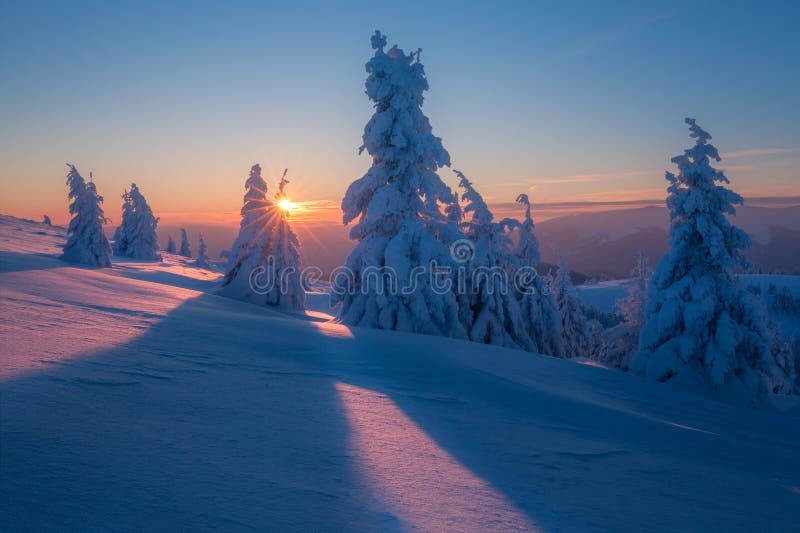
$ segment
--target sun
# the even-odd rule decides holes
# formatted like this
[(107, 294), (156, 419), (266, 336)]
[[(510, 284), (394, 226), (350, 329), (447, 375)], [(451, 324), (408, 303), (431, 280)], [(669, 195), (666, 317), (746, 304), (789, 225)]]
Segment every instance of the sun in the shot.
[(285, 211), (289, 212), (294, 210), (298, 207), (296, 203), (292, 202), (285, 198), (279, 200), (278, 204), (279, 208)]

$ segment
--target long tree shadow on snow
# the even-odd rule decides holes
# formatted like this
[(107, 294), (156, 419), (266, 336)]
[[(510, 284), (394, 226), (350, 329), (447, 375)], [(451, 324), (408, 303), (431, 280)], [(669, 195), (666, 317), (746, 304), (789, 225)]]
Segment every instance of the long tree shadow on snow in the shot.
[[(183, 303), (137, 338), (114, 348), (93, 352), (1, 383), (0, 502), (3, 528), (142, 529), (155, 523), (163, 527), (290, 530), (395, 529), (431, 524), (457, 525), (461, 510), (487, 515), (484, 527), (499, 529), (491, 507), (476, 508), (476, 503), (498, 501), (520, 511), (527, 523), (546, 529), (623, 529), (701, 527), (742, 528), (753, 515), (778, 528), (790, 523), (795, 495), (765, 481), (769, 473), (800, 469), (790, 450), (763, 449), (754, 453), (744, 444), (654, 421), (642, 424), (637, 417), (539, 388), (527, 387), (459, 361), (459, 352), (482, 348), (466, 342), (300, 321), (252, 305), (205, 294)], [(729, 466), (743, 456), (762, 465), (764, 477), (742, 474)], [(541, 380), (558, 379), (561, 361), (547, 361)], [(704, 465), (696, 450), (717, 449), (718, 464)], [(454, 490), (462, 500), (445, 510), (443, 490)], [(397, 428), (411, 428), (413, 440), (389, 433)], [(755, 489), (762, 494), (751, 506), (736, 505), (736, 501), (751, 501)], [(496, 356), (535, 356), (497, 349)], [(688, 521), (685, 498), (697, 502)], [(442, 481), (449, 464), (458, 476)], [(436, 509), (445, 515), (416, 521)], [(487, 491), (498, 496), (495, 500), (482, 498)]]
[(183, 304), (134, 340), (107, 350), (94, 351), (0, 383), (2, 398), (0, 481), (0, 527), (4, 530), (110, 530), (181, 529), (336, 530), (373, 528), (384, 520), (351, 496), (353, 484), (347, 448), (348, 430), (331, 376), (314, 363), (319, 354), (310, 352), (306, 345), (271, 339), (264, 327), (264, 316), (250, 312), (250, 306), (206, 294)]
[[(481, 349), (472, 343), (353, 328), (358, 361), (341, 361), (340, 378), (348, 384), (383, 395), (452, 458), (504, 496), (543, 529), (590, 530), (670, 530), (691, 528), (749, 530), (758, 522), (777, 529), (791, 529), (797, 497), (791, 487), (800, 483), (798, 475), (786, 477), (787, 472), (800, 472), (800, 464), (792, 438), (800, 438), (800, 429), (787, 417), (766, 414), (761, 448), (739, 437), (737, 427), (746, 432), (737, 408), (717, 404), (711, 417), (732, 430), (728, 438), (669, 420), (680, 413), (690, 417), (694, 409), (707, 409), (711, 402), (662, 387), (652, 392), (653, 384), (619, 373), (547, 358), (536, 361), (544, 387), (526, 386), (468, 363), (469, 353)], [(583, 383), (614, 391), (622, 385), (631, 397), (585, 399), (579, 391), (558, 391), (562, 388)], [(632, 403), (655, 397), (656, 407), (644, 416), (623, 403), (626, 399)], [(531, 358), (539, 356), (498, 348), (488, 357)], [(744, 459), (761, 470), (746, 473), (731, 466)], [(562, 383), (565, 365), (570, 365), (570, 383)], [(466, 362), (461, 364), (459, 350), (465, 351)], [(696, 502), (687, 513), (686, 500)], [(742, 507), (740, 501), (749, 501), (753, 504)]]
[(51, 254), (35, 254), (6, 251), (0, 250), (0, 273), (21, 272), (35, 270), (42, 270), (74, 266), (60, 260), (55, 256)]

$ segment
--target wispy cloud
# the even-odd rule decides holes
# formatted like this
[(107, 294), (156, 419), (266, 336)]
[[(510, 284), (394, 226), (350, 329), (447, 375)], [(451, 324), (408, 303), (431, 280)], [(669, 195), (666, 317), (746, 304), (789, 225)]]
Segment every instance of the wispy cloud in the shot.
[(760, 149), (751, 149), (722, 153), (719, 155), (723, 158), (738, 158), (753, 157), (794, 152), (798, 150), (797, 148), (764, 148)]
[(588, 182), (609, 181), (623, 178), (653, 175), (662, 173), (664, 171), (652, 170), (641, 170), (639, 171), (613, 172), (601, 173), (577, 174), (559, 178), (549, 178), (539, 179), (533, 178), (530, 180), (533, 184), (531, 190), (537, 185), (548, 184), (556, 185), (561, 184), (584, 183)]

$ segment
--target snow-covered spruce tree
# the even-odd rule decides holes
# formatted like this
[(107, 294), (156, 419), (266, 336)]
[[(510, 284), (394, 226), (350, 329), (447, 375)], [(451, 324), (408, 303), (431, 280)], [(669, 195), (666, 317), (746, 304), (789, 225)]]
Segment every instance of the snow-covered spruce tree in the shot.
[(647, 300), (647, 286), (652, 274), (649, 264), (649, 259), (646, 253), (642, 250), (636, 255), (636, 264), (634, 268), (630, 273), (631, 279), (628, 285), (628, 294), (617, 302), (615, 307), (626, 323), (634, 327), (638, 330), (642, 326), (645, 316), (645, 308)]
[(177, 252), (177, 246), (174, 240), (170, 234), (168, 237), (168, 241), (167, 245), (165, 249), (166, 252), (172, 254), (176, 254)]
[(505, 225), (493, 222), (493, 216), (483, 199), (470, 182), (460, 171), (454, 170), (460, 181), (459, 185), (463, 190), (462, 199), (465, 203), (464, 212), (466, 219), (462, 226), (465, 237), (473, 244), (472, 256), (467, 264), (466, 292), (468, 296), (464, 304), (468, 306), (460, 315), (470, 340), (481, 343), (533, 350), (534, 346), (529, 336), (510, 276), (518, 269), (519, 263), (513, 252), (513, 245)]
[(101, 267), (111, 267), (110, 255), (111, 248), (103, 232), (103, 226), (107, 221), (101, 206), (103, 199), (97, 192), (94, 182), (86, 183), (74, 165), (67, 164), (69, 170), (66, 181), (69, 188), (68, 196), (71, 201), (69, 212), (73, 217), (70, 222), (67, 231), (68, 238), (63, 250), (61, 258), (67, 261)]
[(565, 265), (563, 258), (560, 258), (557, 272), (553, 280), (551, 288), (556, 306), (560, 316), (560, 331), (563, 343), (563, 356), (569, 358), (582, 356), (591, 357), (591, 345), (587, 332), (587, 323), (581, 302), (577, 296), (576, 291), (570, 279), (570, 274)]
[(535, 349), (538, 353), (561, 357), (563, 350), (563, 344), (560, 332), (560, 316), (548, 283), (535, 270), (541, 259), (538, 240), (534, 232), (534, 224), (531, 214), (531, 205), (527, 194), (520, 194), (516, 201), (525, 207), (525, 217), (522, 223), (517, 226), (519, 233), (515, 253), (522, 269), (515, 272), (514, 283), (517, 290), (523, 319), (528, 335), (534, 344)]
[(781, 372), (785, 377), (787, 383), (784, 387), (786, 393), (800, 394), (800, 364), (798, 360), (800, 353), (795, 353), (792, 344), (792, 339), (783, 337), (781, 324), (768, 318), (766, 320), (767, 330), (770, 336), (770, 351), (777, 365)]
[(199, 268), (210, 269), (212, 268), (210, 261), (210, 259), (207, 254), (207, 246), (205, 243), (202, 233), (199, 236), (198, 256), (194, 264)]
[[(374, 103), (375, 113), (365, 127), (361, 150), (366, 149), (374, 162), (365, 175), (350, 185), (342, 203), (344, 224), (357, 220), (349, 236), (358, 243), (347, 259), (346, 266), (353, 274), (353, 286), (333, 294), (332, 305), (341, 305), (337, 315), (343, 323), (384, 329), (392, 329), (464, 338), (466, 334), (459, 320), (456, 299), (452, 291), (437, 290), (429, 279), (433, 262), (439, 266), (452, 266), (448, 243), (442, 242), (453, 227), (450, 215), (457, 198), (436, 173), (439, 168), (450, 164), (450, 159), (439, 138), (433, 135), (429, 121), (422, 112), (423, 94), (428, 85), (418, 52), (407, 54), (395, 46), (385, 53), (386, 37), (377, 31), (371, 39), (375, 54), (367, 64), (366, 93)], [(390, 267), (403, 291), (377, 290), (374, 271), (385, 272)], [(442, 213), (440, 203), (449, 207), (447, 213)], [(415, 276), (421, 267), (427, 275)]]
[(186, 230), (182, 228), (181, 231), (181, 243), (180, 248), (178, 254), (184, 257), (191, 258), (192, 254)]
[(146, 200), (135, 183), (132, 183), (130, 191), (126, 193), (123, 209), (123, 219), (120, 228), (120, 235), (121, 241), (115, 241), (115, 253), (121, 255), (133, 258), (149, 260), (160, 260), (162, 256), (158, 252), (156, 229), (159, 219), (155, 217)]
[(280, 201), (286, 198), (285, 188), (288, 183), (285, 170), (273, 202), (267, 198), (267, 185), (261, 175), (261, 167), (257, 164), (252, 167), (245, 186), (244, 204), (241, 211), (242, 217), (239, 234), (228, 258), (228, 269), (219, 292), (224, 295), (261, 304), (285, 306), (292, 309), (303, 309), (305, 302), (305, 293), (301, 284), (301, 270), (298, 239), (289, 226), (288, 218), (289, 212), (279, 207)]
[(745, 264), (741, 250), (750, 245), (748, 234), (730, 223), (726, 215), (735, 216), (734, 204), (742, 204), (742, 197), (719, 183), (729, 183), (723, 172), (712, 167), (709, 160), (720, 160), (717, 149), (708, 142), (712, 137), (697, 125), (694, 119), (687, 118), (686, 122), (696, 143), (683, 154), (672, 159), (680, 171), (677, 175), (667, 172), (666, 177), (669, 182), (667, 204), (670, 211), (670, 250), (659, 262), (649, 287), (645, 321), (640, 336), (639, 351), (633, 362), (634, 371), (653, 379), (677, 382), (692, 388), (712, 388), (742, 399), (753, 399), (757, 393), (775, 393), (787, 391), (789, 387), (769, 348), (769, 337), (762, 308), (751, 293), (737, 283), (736, 268)]
[(625, 297), (618, 300), (615, 305), (616, 311), (622, 318), (622, 322), (603, 331), (602, 355), (598, 358), (610, 365), (623, 369), (629, 369), (631, 359), (638, 351), (639, 335), (644, 320), (647, 297), (647, 285), (652, 274), (647, 255), (643, 250), (636, 255), (636, 265), (630, 274), (631, 278), (627, 285), (628, 293)]
[(301, 260), (299, 251), (300, 247), (299, 241), (289, 225), (289, 210), (280, 208), (281, 200), (287, 199), (285, 189), (289, 182), (285, 177), (285, 172), (279, 185), (279, 191), (276, 195), (275, 203), (270, 209), (275, 213), (274, 217), (275, 223), (269, 248), (270, 261), (274, 274), (274, 278), (277, 282), (273, 290), (265, 294), (266, 303), (273, 305), (282, 305), (297, 310), (303, 309), (305, 305), (305, 293), (301, 281)]
[(258, 269), (268, 269), (269, 246), (277, 212), (273, 209), (273, 203), (267, 199), (267, 184), (261, 174), (262, 170), (259, 164), (254, 164), (244, 185), (245, 191), (241, 213), (240, 230), (229, 255), (227, 269), (220, 292), (233, 298), (250, 300), (255, 303), (267, 303), (263, 295), (254, 292), (251, 286), (250, 277)]
[(43, 221), (42, 223), (48, 226), (51, 226), (52, 224), (50, 217), (47, 215), (43, 215)]
[(130, 195), (126, 188), (122, 196), (123, 201), (122, 208), (122, 212), (120, 225), (116, 228), (112, 238), (113, 242), (112, 247), (115, 254), (125, 256), (129, 245), (129, 239), (128, 235), (132, 232), (134, 224), (134, 213), (133, 204)]

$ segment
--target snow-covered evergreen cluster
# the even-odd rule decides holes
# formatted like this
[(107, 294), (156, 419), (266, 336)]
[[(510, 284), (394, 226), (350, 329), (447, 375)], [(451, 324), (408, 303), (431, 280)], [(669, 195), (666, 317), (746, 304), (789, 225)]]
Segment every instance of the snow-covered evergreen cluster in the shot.
[(103, 231), (103, 226), (107, 221), (101, 206), (103, 199), (97, 192), (95, 185), (92, 181), (86, 182), (73, 164), (67, 164), (69, 170), (66, 181), (69, 191), (68, 196), (71, 201), (69, 211), (72, 217), (67, 230), (68, 238), (63, 250), (62, 259), (70, 262), (79, 263), (100, 267), (111, 267), (110, 255), (111, 248)]
[[(419, 50), (407, 53), (395, 45), (387, 50), (386, 36), (376, 31), (372, 38), (373, 57), (366, 63), (366, 91), (375, 111), (365, 126), (359, 153), (366, 150), (371, 158), (370, 170), (350, 185), (342, 201), (343, 221), (356, 244), (341, 271), (348, 275), (343, 288), (334, 276), (331, 304), (338, 309), (338, 320), (348, 325), (446, 336), (567, 358), (586, 357), (651, 378), (748, 398), (767, 393), (780, 394), (800, 393), (800, 338), (783, 338), (778, 324), (769, 320), (759, 289), (746, 289), (736, 277), (745, 264), (742, 250), (750, 245), (749, 236), (729, 222), (742, 198), (728, 188), (726, 175), (711, 164), (721, 159), (709, 136), (693, 119), (685, 119), (696, 144), (674, 159), (678, 174), (667, 172), (670, 219), (670, 249), (652, 274), (645, 252), (638, 254), (625, 297), (618, 301), (613, 314), (582, 305), (562, 257), (556, 271), (543, 278), (537, 271), (541, 256), (528, 194), (519, 194), (517, 201), (524, 211), (521, 220), (507, 218), (497, 221), (477, 188), (458, 170), (459, 197), (437, 173), (452, 160), (422, 110), (427, 81)], [(258, 304), (303, 309), (305, 302), (298, 238), (290, 227), (286, 171), (271, 198), (260, 165), (255, 164), (246, 179), (239, 233), (230, 251), (225, 253), (228, 263), (219, 293)], [(103, 233), (104, 216), (94, 183), (86, 183), (72, 164), (67, 166), (71, 220), (63, 258), (96, 266), (110, 266), (110, 247)], [(117, 255), (158, 260), (157, 220), (135, 183), (123, 196), (122, 218), (113, 240)], [(774, 313), (800, 315), (800, 301), (787, 291), (771, 292), (769, 302)], [(192, 258), (186, 229), (181, 229), (180, 248), (169, 235), (166, 252)], [(212, 269), (202, 233), (195, 266)]]
[(513, 251), (513, 244), (509, 234), (507, 224), (494, 222), (492, 214), (483, 199), (463, 173), (455, 171), (460, 180), (459, 185), (463, 190), (462, 199), (465, 203), (463, 211), (466, 219), (462, 224), (464, 235), (472, 243), (473, 249), (465, 274), (465, 300), (461, 307), (460, 316), (471, 341), (532, 350), (534, 345), (528, 334), (527, 325), (523, 319), (517, 292), (510, 286), (503, 287), (499, 284), (519, 268), (519, 262)]
[(710, 386), (718, 390), (724, 389), (738, 395), (753, 396), (756, 392), (785, 393), (792, 388), (786, 369), (781, 366), (770, 351), (770, 342), (763, 305), (737, 281), (737, 269), (746, 264), (741, 251), (751, 243), (747, 234), (730, 223), (725, 215), (735, 215), (734, 205), (743, 203), (741, 197), (723, 185), (729, 182), (722, 171), (714, 168), (710, 161), (721, 161), (717, 149), (708, 142), (712, 137), (691, 119), (686, 120), (696, 144), (672, 160), (678, 167), (678, 174), (666, 173), (669, 182), (667, 204), (670, 211), (670, 250), (659, 262), (649, 286), (646, 313), (639, 341), (639, 351), (633, 361), (633, 371), (653, 379), (679, 382), (692, 387)]
[[(482, 197), (465, 176), (458, 171), (464, 206), (436, 172), (443, 166), (450, 166), (450, 158), (421, 108), (428, 85), (419, 51), (406, 53), (395, 45), (386, 52), (386, 37), (377, 31), (371, 40), (375, 54), (367, 64), (366, 91), (376, 111), (365, 127), (362, 147), (372, 156), (372, 165), (365, 175), (351, 184), (342, 202), (344, 224), (354, 223), (349, 236), (358, 243), (345, 264), (352, 277), (350, 289), (334, 293), (332, 303), (339, 306), (338, 318), (346, 324), (448, 336), (528, 350), (546, 349), (558, 356), (562, 350), (557, 328), (556, 307), (543, 280), (535, 272), (539, 257), (527, 196), (526, 220), (522, 223), (510, 220), (496, 222)], [(438, 268), (453, 289), (442, 291), (432, 276)], [(393, 278), (401, 290), (389, 291), (380, 283), (385, 273)], [(511, 281), (516, 277), (525, 278), (525, 291)], [(510, 234), (519, 227), (519, 244), (515, 247)]]
[(303, 309), (305, 302), (305, 292), (301, 284), (301, 268), (298, 239), (291, 229), (288, 220), (289, 212), (280, 207), (280, 201), (286, 199), (286, 187), (289, 182), (283, 174), (275, 199), (268, 199), (266, 181), (262, 178), (260, 165), (254, 164), (245, 183), (244, 205), (241, 210), (242, 217), (239, 233), (228, 257), (228, 267), (219, 293), (260, 304), (283, 305), (292, 309)]
[(113, 248), (115, 255), (148, 260), (160, 260), (162, 256), (158, 252), (156, 229), (159, 219), (155, 217), (150, 207), (136, 184), (132, 182), (130, 191), (126, 191), (123, 195), (122, 218), (120, 226), (115, 230)]
[[(377, 31), (371, 40), (375, 54), (367, 64), (366, 91), (376, 110), (365, 128), (362, 147), (372, 156), (372, 168), (350, 186), (342, 202), (344, 224), (354, 223), (349, 236), (357, 242), (345, 265), (354, 275), (349, 290), (334, 293), (333, 303), (339, 306), (339, 319), (346, 324), (468, 338), (473, 341), (527, 349), (564, 357), (589, 357), (663, 381), (702, 382), (720, 388), (735, 382), (753, 392), (786, 393), (795, 388), (797, 359), (789, 356), (789, 343), (770, 342), (762, 305), (736, 282), (736, 269), (744, 264), (740, 250), (749, 244), (748, 236), (727, 221), (741, 197), (717, 183), (728, 181), (709, 161), (720, 159), (707, 134), (692, 119), (686, 119), (697, 145), (673, 160), (681, 170), (677, 176), (668, 172), (671, 219), (671, 252), (661, 261), (652, 281), (646, 255), (639, 254), (626, 297), (618, 303), (616, 321), (591, 319), (576, 293), (563, 258), (551, 283), (524, 268), (537, 266), (540, 256), (527, 194), (517, 199), (526, 208), (523, 222), (507, 219), (497, 222), (474, 185), (459, 171), (463, 205), (436, 172), (451, 159), (420, 108), (428, 86), (418, 51), (407, 54), (395, 46), (386, 51), (386, 37)], [(417, 278), (413, 291), (388, 291), (378, 282), (387, 268), (401, 285), (417, 270), (436, 267), (451, 267), (453, 291), (434, 290), (425, 278)], [(495, 290), (492, 277), (501, 272), (515, 279), (510, 292)], [(444, 252), (464, 240), (470, 244), (467, 259)]]

